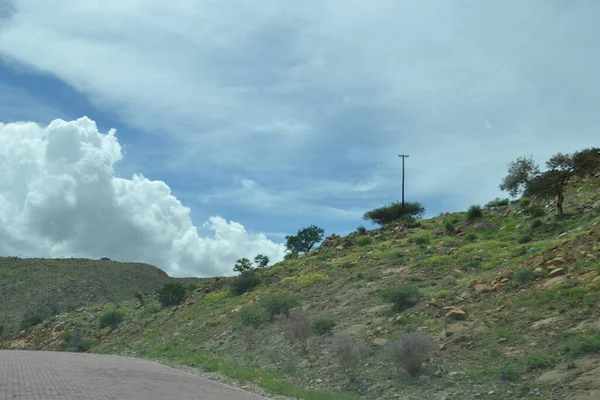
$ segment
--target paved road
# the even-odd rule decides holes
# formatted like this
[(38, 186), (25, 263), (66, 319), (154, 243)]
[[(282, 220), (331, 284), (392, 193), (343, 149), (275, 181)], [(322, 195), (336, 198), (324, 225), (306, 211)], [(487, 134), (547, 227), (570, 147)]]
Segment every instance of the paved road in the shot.
[(159, 364), (148, 361), (118, 356), (74, 353), (0, 350), (0, 400), (181, 400), (258, 400), (264, 398)]

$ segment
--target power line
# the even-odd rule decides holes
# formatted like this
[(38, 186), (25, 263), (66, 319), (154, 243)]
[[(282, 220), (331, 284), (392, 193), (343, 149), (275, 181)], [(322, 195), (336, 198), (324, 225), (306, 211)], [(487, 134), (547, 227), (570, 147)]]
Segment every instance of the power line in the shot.
[(543, 26), (533, 35), (531, 36), (529, 40), (524, 42), (504, 63), (492, 74), (488, 80), (488, 84), (497, 76), (501, 73), (508, 64), (513, 60), (531, 43), (562, 13), (572, 4), (573, 0), (567, 0), (562, 7), (557, 10), (551, 17), (547, 19)]
[[(574, 0), (567, 0), (560, 8), (547, 19), (540, 29), (526, 40), (512, 53), (501, 64), (484, 82), (484, 88), (504, 70), (508, 64), (514, 60), (520, 53), (544, 31), (550, 23), (552, 23)], [(513, 40), (541, 9), (550, 0), (540, 0), (521, 21), (509, 36), (507, 40), (501, 48), (494, 53), (485, 61), (484, 65), (488, 64), (491, 60), (502, 52)], [(473, 84), (482, 74), (474, 73), (458, 96), (453, 99), (446, 108), (446, 110), (457, 103), (463, 98)], [(436, 117), (428, 119), (421, 127), (426, 126), (438, 118), (442, 113), (438, 112)]]
[[(526, 25), (540, 10), (549, 0), (540, 0), (530, 11), (525, 18), (521, 20), (517, 26), (509, 36), (502, 47), (501, 47), (486, 60), (482, 65), (487, 65), (493, 59), (498, 55), (504, 51), (508, 46), (518, 35)], [(478, 78), (483, 75), (475, 71), (467, 83), (465, 88), (451, 103), (451, 104), (459, 101), (460, 99), (468, 90)]]

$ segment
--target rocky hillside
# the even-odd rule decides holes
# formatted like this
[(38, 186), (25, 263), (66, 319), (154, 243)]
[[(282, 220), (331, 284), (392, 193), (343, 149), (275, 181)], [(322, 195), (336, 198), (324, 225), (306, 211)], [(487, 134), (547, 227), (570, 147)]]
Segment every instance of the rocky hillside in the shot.
[(23, 259), (12, 257), (8, 258), (0, 258), (0, 326), (4, 326), (4, 335), (10, 335), (20, 332), (22, 322), (28, 324), (58, 313), (76, 309), (86, 305), (121, 301), (133, 299), (136, 291), (151, 293), (170, 280), (167, 274), (154, 266), (138, 263), (123, 263), (107, 260), (67, 259)]
[[(143, 306), (133, 300), (113, 305), (96, 305), (57, 315), (20, 335), (2, 343), (2, 347), (73, 351), (67, 344), (76, 328), (84, 334), (90, 352), (113, 353), (151, 359), (179, 367), (219, 374), (224, 379), (274, 394), (303, 399), (595, 399), (600, 398), (600, 182), (598, 178), (574, 182), (566, 194), (565, 215), (555, 215), (552, 205), (522, 200), (507, 204), (499, 202), (483, 209), (483, 215), (460, 213), (446, 214), (410, 225), (395, 224), (345, 237), (330, 235), (319, 248), (300, 258), (288, 260), (258, 271), (262, 284), (240, 297), (230, 292), (231, 278), (200, 279), (180, 306), (161, 308), (154, 296), (148, 296)], [(434, 342), (420, 373), (413, 377), (397, 367), (391, 356), (397, 339), (406, 332), (420, 332)], [(276, 294), (304, 312), (313, 324), (305, 347), (302, 341), (289, 342), (303, 332), (302, 314), (292, 313), (296, 320), (265, 315)], [(99, 327), (98, 321), (108, 311), (118, 311), (125, 318), (115, 329)], [(411, 294), (394, 307), (383, 294), (387, 292)]]

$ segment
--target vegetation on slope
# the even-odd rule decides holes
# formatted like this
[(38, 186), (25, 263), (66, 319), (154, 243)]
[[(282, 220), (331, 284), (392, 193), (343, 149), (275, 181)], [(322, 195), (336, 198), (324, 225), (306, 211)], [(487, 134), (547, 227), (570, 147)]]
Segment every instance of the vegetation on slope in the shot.
[(108, 260), (68, 259), (24, 259), (13, 257), (0, 258), (0, 324), (4, 329), (4, 335), (8, 336), (41, 322), (52, 315), (74, 310), (85, 305), (98, 304), (133, 299), (136, 291), (149, 294), (171, 280), (165, 272), (151, 265), (138, 263), (121, 263)]
[[(3, 343), (2, 347), (65, 350), (123, 354), (222, 374), (234, 380), (260, 386), (269, 392), (302, 399), (393, 399), (455, 398), (468, 399), (561, 398), (600, 389), (600, 324), (600, 188), (600, 176), (570, 177), (560, 194), (560, 209), (554, 197), (525, 198), (515, 201), (496, 199), (484, 206), (474, 205), (466, 212), (446, 214), (423, 221), (386, 222), (379, 230), (360, 229), (344, 238), (331, 234), (319, 247), (269, 267), (255, 268), (243, 260), (237, 264), (240, 277), (201, 279), (195, 282), (180, 304), (161, 307), (158, 296), (86, 308), (52, 317), (47, 325), (41, 325)], [(248, 290), (232, 291), (242, 276), (252, 276), (253, 284)], [(75, 346), (72, 334), (77, 331), (82, 333), (85, 346)], [(118, 324), (99, 323), (118, 314)]]

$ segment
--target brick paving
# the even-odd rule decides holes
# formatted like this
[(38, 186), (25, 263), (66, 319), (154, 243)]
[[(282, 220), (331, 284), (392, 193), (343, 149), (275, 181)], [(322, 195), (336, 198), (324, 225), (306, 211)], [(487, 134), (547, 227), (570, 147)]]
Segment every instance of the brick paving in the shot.
[(119, 356), (75, 353), (13, 350), (0, 350), (0, 400), (189, 400), (258, 400), (264, 398), (197, 376), (149, 361)]

